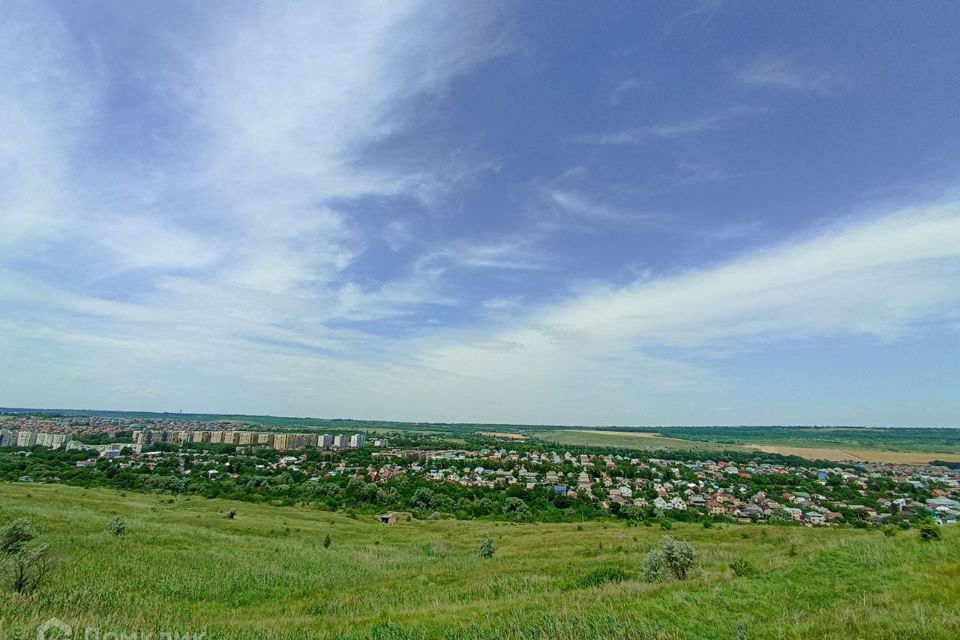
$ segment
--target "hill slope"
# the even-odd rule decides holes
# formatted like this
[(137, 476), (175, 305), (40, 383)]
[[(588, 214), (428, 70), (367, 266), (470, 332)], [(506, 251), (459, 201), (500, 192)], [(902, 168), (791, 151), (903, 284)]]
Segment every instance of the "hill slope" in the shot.
[[(37, 625), (53, 615), (82, 630), (206, 633), (206, 639), (303, 638), (701, 638), (956, 638), (960, 632), (960, 531), (947, 529), (940, 542), (920, 543), (915, 530), (888, 537), (877, 531), (736, 526), (708, 529), (691, 525), (675, 527), (671, 534), (695, 543), (700, 556), (697, 574), (684, 583), (649, 584), (642, 581), (642, 558), (666, 532), (611, 523), (516, 525), (457, 521), (401, 522), (394, 526), (307, 509), (100, 491), (54, 486), (0, 484), (0, 525), (17, 516), (29, 516), (66, 561), (44, 592), (32, 598), (0, 597), (0, 634), (4, 638), (35, 638)], [(475, 551), (484, 537), (492, 537), (500, 548), (493, 559), (481, 560)], [(756, 569), (749, 577), (734, 577), (728, 564), (742, 556)], [(591, 574), (599, 568), (621, 569), (629, 579), (606, 583)], [(116, 538), (105, 531), (115, 513), (127, 519), (127, 534)], [(239, 511), (235, 521), (224, 516), (231, 507)], [(333, 541), (328, 549), (321, 544), (328, 533)]]

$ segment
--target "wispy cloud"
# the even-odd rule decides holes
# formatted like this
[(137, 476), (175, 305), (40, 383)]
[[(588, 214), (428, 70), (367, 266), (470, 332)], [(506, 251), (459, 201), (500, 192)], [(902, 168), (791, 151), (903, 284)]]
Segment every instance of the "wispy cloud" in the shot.
[(628, 95), (637, 92), (649, 91), (651, 87), (650, 84), (636, 77), (629, 77), (617, 84), (611, 92), (608, 99), (609, 104), (614, 107), (619, 106), (626, 99)]
[(806, 64), (793, 57), (762, 54), (737, 68), (735, 78), (742, 84), (777, 89), (805, 95), (833, 95), (839, 90), (842, 79), (837, 73)]
[(811, 236), (771, 247), (712, 268), (646, 280), (614, 292), (581, 298), (545, 313), (547, 321), (563, 322), (585, 333), (635, 340), (651, 345), (682, 347), (744, 339), (790, 340), (841, 334), (870, 336), (880, 339), (896, 338), (919, 322), (932, 322), (960, 304), (960, 290), (953, 284), (960, 273), (960, 204), (952, 202), (907, 210), (870, 220), (836, 223)]
[[(579, 404), (586, 401), (621, 403), (624, 394), (642, 387), (660, 392), (724, 387), (709, 369), (690, 364), (684, 354), (701, 353), (707, 348), (732, 353), (762, 343), (779, 345), (842, 336), (889, 342), (905, 337), (920, 326), (955, 324), (960, 294), (960, 202), (949, 202), (898, 211), (877, 217), (844, 221), (717, 265), (670, 275), (649, 274), (625, 287), (595, 287), (561, 303), (541, 307), (482, 337), (455, 334), (445, 343), (441, 336), (419, 349), (427, 367), (471, 387), (477, 397), (489, 398), (491, 393), (500, 394), (501, 402), (521, 415), (523, 400), (510, 390), (516, 386), (536, 394), (536, 401), (570, 418), (592, 414)], [(591, 370), (602, 366), (605, 389), (590, 389)], [(509, 350), (491, 350), (482, 344), (511, 344)], [(668, 349), (677, 355), (665, 359), (650, 354)], [(520, 381), (530, 379), (540, 380), (535, 391)], [(461, 385), (451, 381), (451, 393)]]
[(676, 140), (720, 130), (734, 125), (747, 118), (769, 113), (769, 109), (761, 107), (733, 107), (720, 109), (687, 119), (670, 121), (644, 126), (630, 127), (616, 131), (594, 134), (581, 135), (573, 138), (573, 142), (583, 144), (610, 145), (643, 145), (663, 141)]
[(578, 229), (590, 231), (611, 225), (643, 225), (649, 227), (662, 227), (673, 223), (673, 216), (659, 212), (628, 209), (608, 204), (569, 188), (560, 188), (554, 187), (542, 189), (542, 194), (547, 204), (547, 209), (537, 221), (541, 229)]
[(548, 263), (548, 259), (537, 246), (539, 238), (535, 235), (514, 235), (485, 241), (463, 241), (453, 243), (446, 247), (422, 255), (418, 260), (416, 270), (421, 272), (453, 267), (475, 269), (516, 270), (537, 270), (545, 268)]

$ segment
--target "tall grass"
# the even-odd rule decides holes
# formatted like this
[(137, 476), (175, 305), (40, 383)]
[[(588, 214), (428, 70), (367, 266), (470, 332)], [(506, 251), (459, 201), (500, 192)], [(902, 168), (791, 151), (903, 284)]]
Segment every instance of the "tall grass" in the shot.
[[(281, 508), (194, 498), (177, 499), (55, 486), (0, 485), (0, 524), (18, 516), (30, 517), (65, 561), (43, 592), (29, 599), (0, 591), (0, 638), (34, 638), (37, 624), (54, 615), (79, 628), (149, 632), (190, 631), (230, 640), (331, 638), (350, 639), (485, 638), (528, 639), (657, 638), (954, 638), (960, 635), (960, 531), (947, 528), (942, 541), (922, 544), (915, 535), (883, 536), (879, 531), (783, 528), (747, 525), (712, 528), (678, 525), (669, 534), (696, 544), (701, 560), (689, 580), (652, 585), (641, 581), (643, 557), (664, 535), (658, 530), (598, 523), (517, 525), (444, 520), (403, 522), (392, 526), (304, 508)], [(490, 537), (499, 547), (493, 559), (477, 558), (479, 541)], [(126, 535), (112, 536), (105, 527), (117, 515), (127, 520)], [(741, 557), (754, 568), (748, 576), (735, 577), (728, 566)], [(235, 521), (224, 517), (230, 508), (238, 509)], [(322, 546), (328, 533), (333, 544)]]

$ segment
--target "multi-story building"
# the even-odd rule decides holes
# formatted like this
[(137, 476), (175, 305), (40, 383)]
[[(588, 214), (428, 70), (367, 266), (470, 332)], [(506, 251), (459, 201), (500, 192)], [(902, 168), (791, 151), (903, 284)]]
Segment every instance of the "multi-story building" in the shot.
[(317, 437), (317, 446), (320, 448), (328, 449), (333, 446), (334, 438), (333, 434), (323, 434)]
[(274, 442), (275, 435), (271, 433), (259, 433), (255, 435), (257, 436), (256, 441), (258, 445), (272, 446)]
[(30, 447), (35, 446), (37, 442), (38, 434), (36, 431), (26, 430), (17, 432), (16, 440), (16, 447)]
[(336, 435), (333, 439), (333, 447), (339, 449), (345, 449), (349, 447), (350, 443), (350, 437), (346, 435)]
[(214, 431), (210, 433), (210, 437), (209, 442), (212, 444), (220, 444), (224, 443), (224, 436), (226, 432), (220, 431)]
[(274, 448), (280, 451), (285, 451), (295, 446), (295, 434), (280, 433), (275, 435), (274, 440)]
[(362, 433), (351, 435), (350, 440), (350, 448), (364, 448), (366, 440), (366, 435)]
[(36, 444), (38, 446), (43, 446), (52, 449), (57, 449), (62, 447), (71, 441), (72, 441), (72, 434), (52, 433), (37, 433)]
[(239, 433), (235, 431), (224, 431), (222, 439), (223, 444), (229, 444), (234, 445), (239, 443)]
[(9, 430), (5, 429), (0, 429), (0, 447), (5, 447), (12, 446), (13, 442), (13, 432)]
[(210, 431), (193, 431), (191, 441), (199, 444), (206, 443), (210, 442)]
[(387, 447), (389, 446), (388, 441), (386, 438), (379, 438), (374, 440), (373, 445), (373, 446), (378, 447)]
[(240, 432), (237, 440), (237, 444), (242, 445), (248, 445), (256, 443), (256, 438), (257, 434), (254, 432)]
[(146, 444), (150, 444), (154, 442), (154, 433), (148, 429), (142, 430), (134, 430), (132, 435), (133, 443), (142, 445)]

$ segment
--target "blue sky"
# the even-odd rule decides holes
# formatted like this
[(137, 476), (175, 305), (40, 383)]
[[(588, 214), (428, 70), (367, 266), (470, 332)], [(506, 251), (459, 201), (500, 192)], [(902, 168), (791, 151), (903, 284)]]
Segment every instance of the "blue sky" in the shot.
[(585, 424), (781, 424), (960, 425), (960, 43), (960, 3), (928, 2), (921, 13), (905, 2), (755, 3), (141, 2), (0, 2), (0, 405), (207, 411), (418, 420)]

